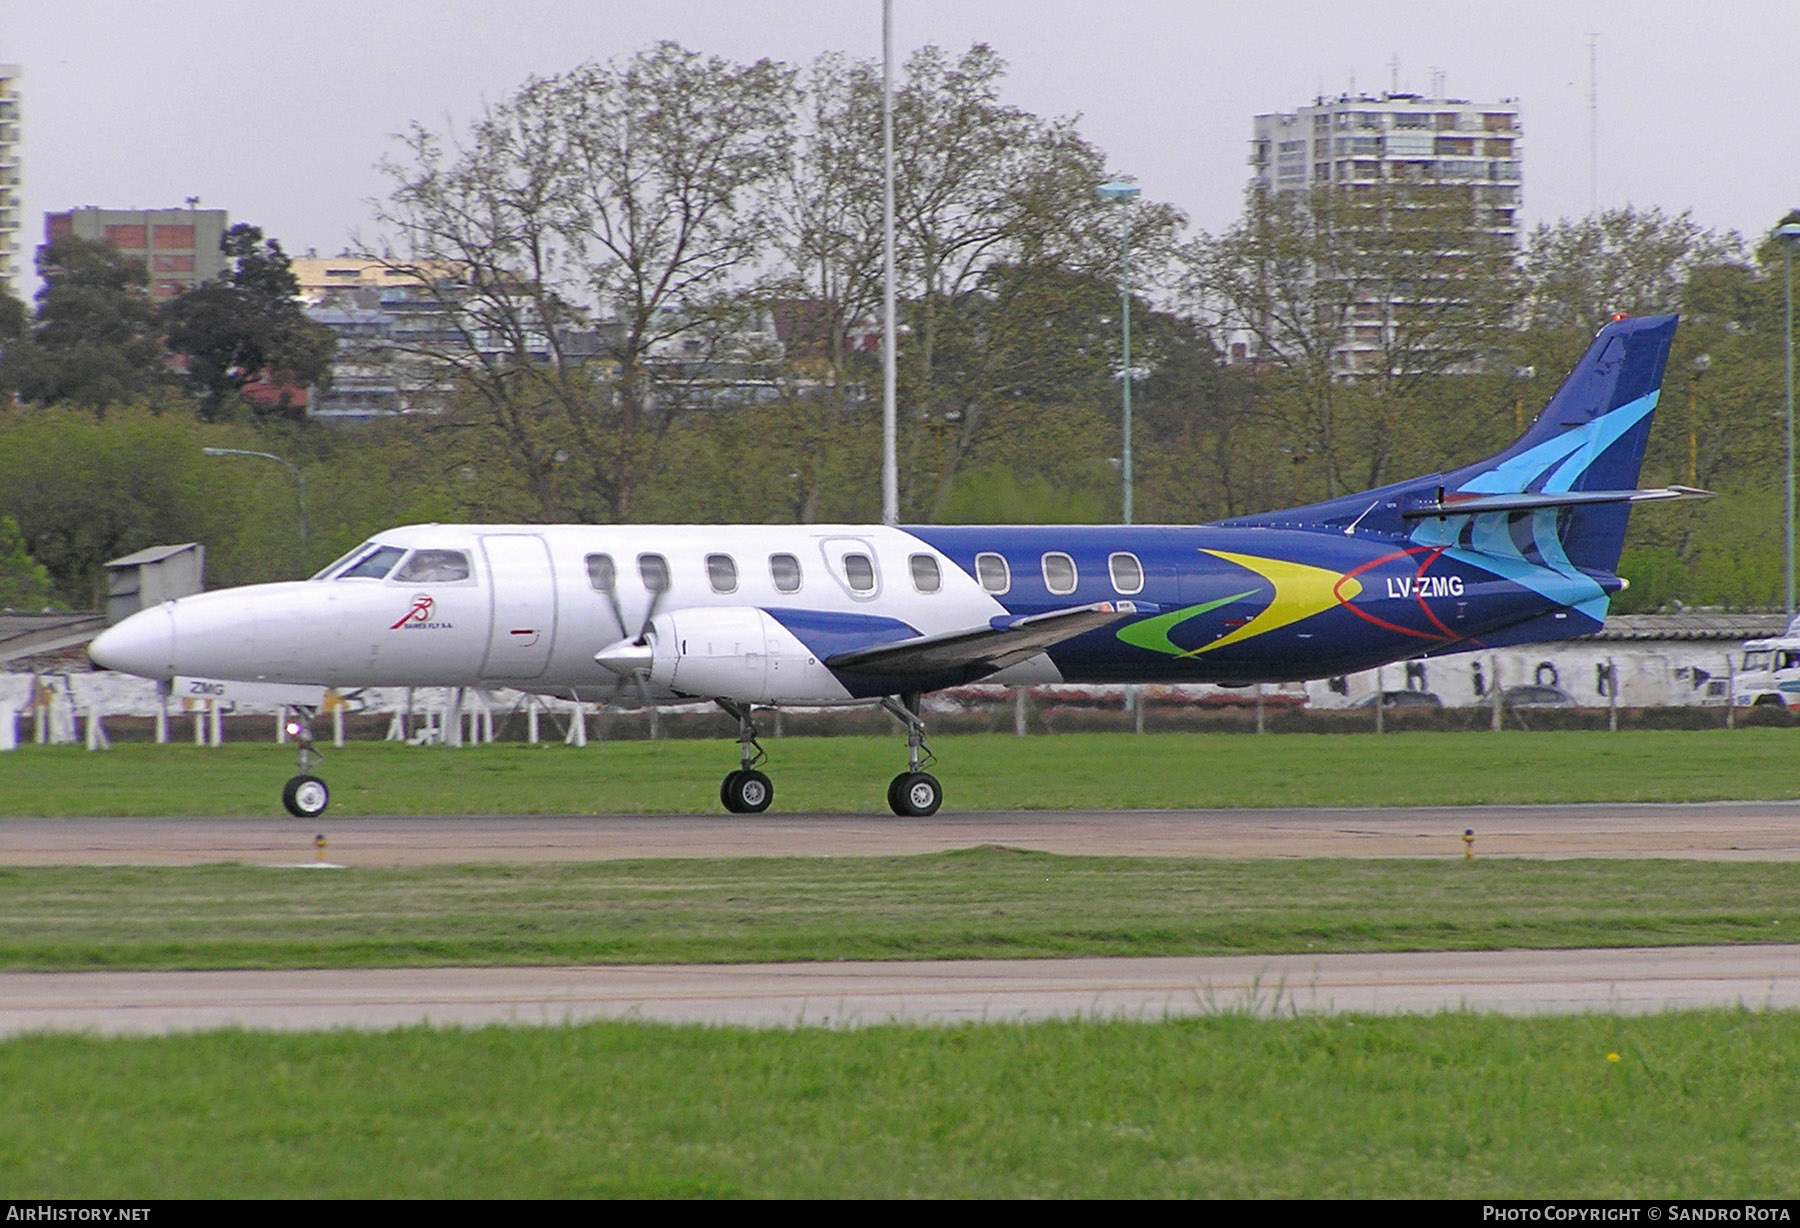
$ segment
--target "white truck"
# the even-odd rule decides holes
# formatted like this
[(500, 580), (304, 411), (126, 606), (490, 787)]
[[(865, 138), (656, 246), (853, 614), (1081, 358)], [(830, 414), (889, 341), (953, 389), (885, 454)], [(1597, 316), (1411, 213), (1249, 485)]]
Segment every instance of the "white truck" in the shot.
[(1733, 680), (1732, 701), (1737, 706), (1759, 706), (1800, 707), (1800, 618), (1795, 618), (1782, 636), (1745, 641), (1742, 660)]

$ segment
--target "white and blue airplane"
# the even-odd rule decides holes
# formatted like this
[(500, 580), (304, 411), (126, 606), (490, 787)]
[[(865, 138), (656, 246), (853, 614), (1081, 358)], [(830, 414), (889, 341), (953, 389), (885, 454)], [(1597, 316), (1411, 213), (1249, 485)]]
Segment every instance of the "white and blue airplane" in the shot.
[[(891, 781), (887, 801), (896, 815), (929, 816), (942, 804), (919, 713), (923, 693), (980, 680), (1006, 684), (1200, 682), (1242, 685), (1339, 675), (1419, 656), (1572, 637), (1597, 630), (1623, 580), (1615, 574), (1631, 504), (1705, 495), (1683, 487), (1635, 488), (1677, 318), (1617, 319), (1605, 329), (1521, 440), (1489, 460), (1307, 507), (1200, 526), (542, 525), (417, 524), (380, 533), (307, 581), (255, 585), (186, 597), (140, 612), (97, 637), (89, 652), (98, 665), (167, 681), (178, 676), (333, 687), (507, 687), (573, 699), (713, 700), (739, 722), (740, 766), (723, 779), (720, 800), (733, 813), (763, 812), (774, 798), (753, 715), (781, 705), (881, 703), (908, 727), (908, 768)], [(283, 802), (297, 816), (321, 814), (330, 798), (303, 736), (300, 774), (288, 782)]]

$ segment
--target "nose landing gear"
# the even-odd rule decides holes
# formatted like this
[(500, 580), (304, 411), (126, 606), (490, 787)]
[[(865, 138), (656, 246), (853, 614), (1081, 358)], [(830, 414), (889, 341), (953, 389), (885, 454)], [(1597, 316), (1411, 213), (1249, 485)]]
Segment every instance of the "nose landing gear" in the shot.
[(324, 781), (312, 773), (323, 758), (314, 748), (314, 741), (310, 726), (315, 710), (310, 708), (295, 707), (295, 717), (287, 722), (287, 731), (299, 744), (298, 759), (300, 774), (287, 781), (282, 793), (283, 806), (295, 817), (311, 818), (323, 813), (329, 804), (329, 791)]

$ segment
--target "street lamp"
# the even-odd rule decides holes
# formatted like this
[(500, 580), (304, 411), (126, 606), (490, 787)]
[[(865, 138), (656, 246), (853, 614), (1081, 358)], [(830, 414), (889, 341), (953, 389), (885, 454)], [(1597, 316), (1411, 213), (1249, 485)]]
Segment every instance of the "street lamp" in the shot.
[(296, 465), (278, 456), (266, 452), (214, 447), (203, 447), (203, 454), (210, 457), (243, 456), (268, 460), (284, 466), (294, 474), (298, 487), (298, 499), (300, 518), (299, 527), (301, 572), (304, 573), (307, 550), (307, 512), (304, 474)]
[(1140, 194), (1140, 189), (1134, 185), (1116, 180), (1099, 186), (1096, 191), (1101, 198), (1127, 206), (1123, 213), (1121, 257), (1121, 285), (1123, 358), (1122, 391), (1123, 443), (1121, 471), (1123, 490), (1122, 504), (1123, 524), (1133, 523), (1133, 490), (1131, 393), (1132, 379), (1130, 336), (1130, 202)]
[(1795, 508), (1794, 375), (1792, 251), (1796, 242), (1800, 242), (1800, 223), (1786, 223), (1776, 229), (1775, 234), (1783, 249), (1786, 278), (1785, 350), (1786, 370), (1786, 488), (1785, 547), (1786, 614), (1791, 620), (1795, 612)]

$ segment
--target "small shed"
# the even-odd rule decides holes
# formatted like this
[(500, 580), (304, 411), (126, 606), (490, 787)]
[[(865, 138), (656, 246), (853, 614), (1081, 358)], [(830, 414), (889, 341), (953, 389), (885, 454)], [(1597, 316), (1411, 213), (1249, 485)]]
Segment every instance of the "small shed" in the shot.
[(204, 590), (204, 547), (196, 542), (178, 545), (150, 547), (106, 563), (108, 578), (107, 623), (115, 624), (134, 613), (176, 598), (198, 593)]

